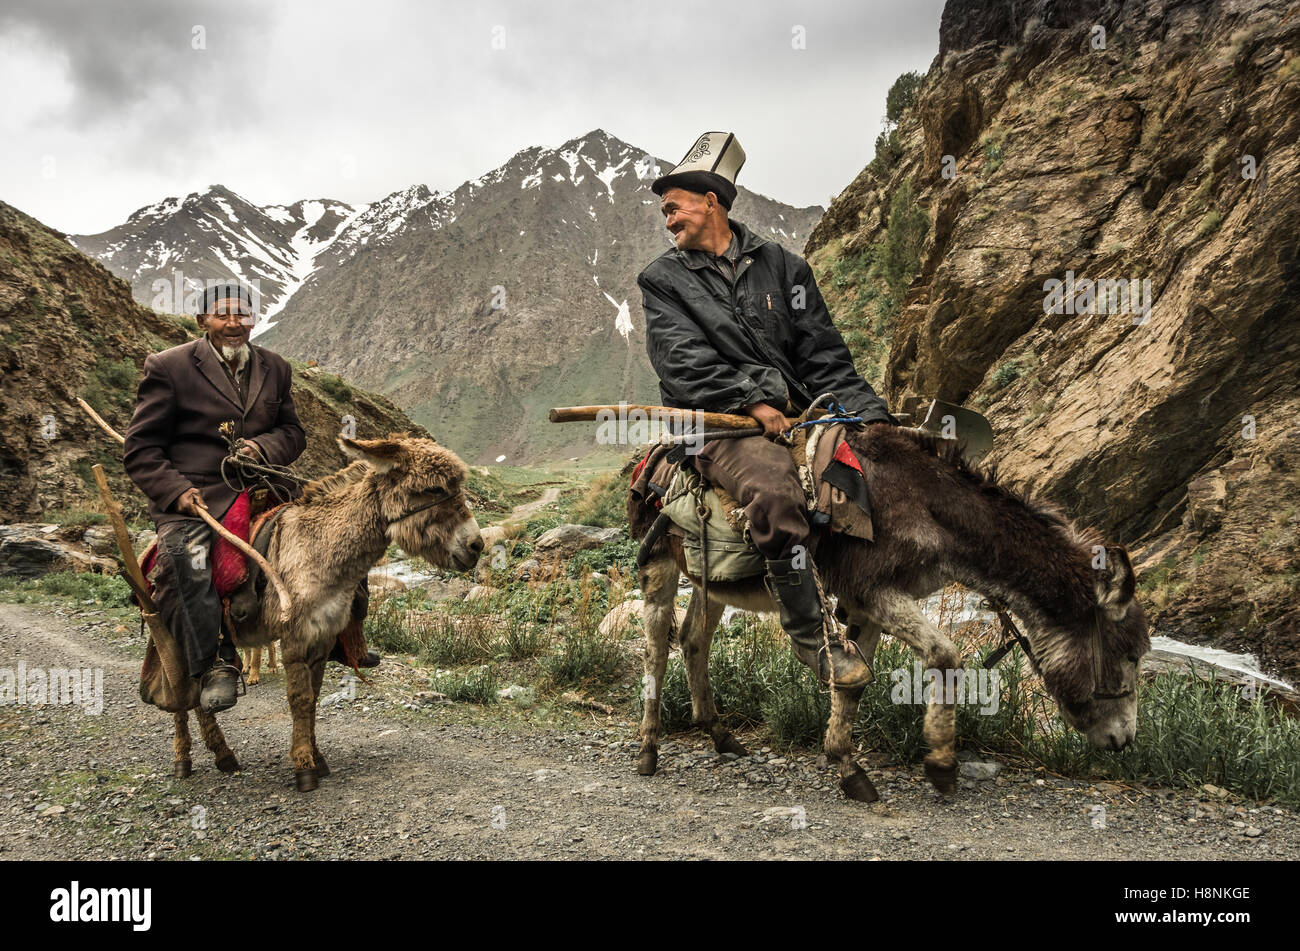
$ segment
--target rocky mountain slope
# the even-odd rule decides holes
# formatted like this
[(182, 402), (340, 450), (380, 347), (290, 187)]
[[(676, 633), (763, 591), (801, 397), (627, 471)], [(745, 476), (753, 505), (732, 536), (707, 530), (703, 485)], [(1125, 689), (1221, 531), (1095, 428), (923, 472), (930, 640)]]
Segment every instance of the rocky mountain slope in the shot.
[(1156, 613), (1158, 633), (1260, 653), (1265, 663), (1294, 679), (1300, 672), (1300, 232), (1300, 13), (1284, 0), (1038, 1), (1013, 4), (950, 0), (943, 14), (939, 52), (911, 105), (870, 166), (839, 196), (811, 236), (807, 250), (864, 370), (898, 404), (917, 394), (969, 402), (988, 414), (998, 438), (992, 458), (1004, 478), (1045, 493), (1078, 519), (1131, 546), (1141, 559), (1143, 592)]
[[(599, 129), (554, 148), (527, 148), (498, 168), (447, 193), (414, 186), (366, 207), (322, 200), (260, 210), (222, 187), (144, 208), (118, 229), (74, 241), (132, 283), (137, 300), (148, 302), (170, 290), (175, 269), (198, 281), (231, 275), (259, 281), (271, 320), (258, 342), (341, 373), (348, 379), (391, 396), (415, 418), (477, 462), (505, 455), (510, 463), (590, 453), (596, 447), (591, 427), (548, 425), (545, 411), (554, 404), (657, 400), (657, 383), (647, 358), (635, 275), (668, 244), (650, 182), (672, 166)], [(823, 212), (819, 207), (797, 209), (742, 189), (734, 211), (739, 220), (797, 251)]]
[[(37, 520), (44, 514), (99, 508), (90, 466), (100, 462), (129, 518), (144, 515), (144, 498), (126, 477), (121, 465), (121, 447), (91, 421), (74, 401), (80, 395), (122, 433), (128, 424), (145, 355), (192, 339), (198, 329), (192, 318), (155, 312), (132, 299), (131, 287), (43, 224), (0, 202), (0, 522)], [(311, 478), (333, 471), (347, 462), (333, 441), (347, 413), (355, 419), (357, 436), (370, 437), (397, 430), (423, 431), (384, 397), (361, 392), (332, 375), (300, 364), (295, 365), (294, 400), (308, 436), (308, 449), (295, 468)]]

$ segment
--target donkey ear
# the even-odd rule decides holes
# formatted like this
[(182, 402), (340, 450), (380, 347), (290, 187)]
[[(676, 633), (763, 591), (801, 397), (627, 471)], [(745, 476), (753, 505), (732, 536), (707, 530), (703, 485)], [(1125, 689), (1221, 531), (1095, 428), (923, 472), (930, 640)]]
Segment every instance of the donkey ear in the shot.
[(1096, 591), (1098, 603), (1109, 619), (1116, 622), (1122, 620), (1127, 613), (1136, 591), (1136, 579), (1129, 555), (1124, 546), (1109, 546), (1104, 549), (1104, 555), (1097, 570)]
[(351, 459), (363, 461), (380, 473), (386, 473), (404, 460), (407, 451), (398, 443), (390, 439), (357, 440), (339, 436), (337, 442), (343, 452)]

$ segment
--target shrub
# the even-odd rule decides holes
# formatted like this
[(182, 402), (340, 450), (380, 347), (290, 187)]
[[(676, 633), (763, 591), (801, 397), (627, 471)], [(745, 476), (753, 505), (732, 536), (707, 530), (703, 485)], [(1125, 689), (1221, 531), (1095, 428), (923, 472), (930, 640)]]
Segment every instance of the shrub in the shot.
[(888, 172), (896, 166), (903, 154), (900, 138), (895, 130), (889, 129), (883, 129), (878, 135), (875, 141), (875, 154), (869, 166), (878, 177), (883, 178), (887, 176)]
[(555, 650), (543, 658), (541, 666), (550, 683), (557, 686), (580, 686), (586, 684), (608, 684), (618, 677), (623, 659), (623, 649), (617, 641), (600, 633), (594, 626), (575, 626), (565, 631)]
[(993, 382), (999, 389), (1005, 387), (1022, 375), (1022, 369), (1019, 363), (1013, 359), (1003, 364), (996, 369), (993, 375)]
[(491, 658), (493, 653), (491, 632), (495, 624), (495, 618), (479, 615), (432, 614), (421, 632), (422, 660), (433, 665), (458, 666)]
[(889, 220), (886, 234), (879, 253), (881, 272), (895, 300), (901, 301), (913, 278), (920, 269), (920, 249), (928, 229), (928, 217), (922, 208), (916, 204), (911, 181), (906, 179), (895, 191), (891, 199)]
[(887, 93), (886, 102), (886, 118), (889, 122), (896, 123), (900, 120), (904, 112), (913, 105), (924, 79), (922, 73), (911, 71), (900, 75), (891, 86)]
[(348, 384), (340, 377), (333, 374), (321, 373), (317, 378), (321, 389), (337, 401), (342, 402), (350, 402), (352, 398), (352, 391)]
[(546, 629), (541, 625), (528, 621), (523, 621), (516, 618), (507, 618), (505, 633), (501, 643), (505, 654), (510, 660), (521, 660), (535, 656), (543, 651), (549, 640)]

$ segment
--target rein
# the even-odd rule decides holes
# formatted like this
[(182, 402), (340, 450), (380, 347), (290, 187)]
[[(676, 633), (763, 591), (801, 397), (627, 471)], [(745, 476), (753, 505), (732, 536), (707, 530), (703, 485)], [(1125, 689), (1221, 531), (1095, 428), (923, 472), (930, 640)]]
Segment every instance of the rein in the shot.
[[(291, 501), (290, 495), (273, 480), (285, 480), (301, 486), (310, 480), (297, 476), (290, 467), (271, 464), (258, 446), (234, 435), (234, 428), (231, 422), (226, 422), (217, 427), (227, 442), (228, 454), (221, 462), (220, 472), (223, 483), (237, 493), (256, 487), (266, 488), (282, 504)], [(256, 453), (256, 457), (239, 453), (240, 448), (250, 444)], [(233, 480), (228, 467), (234, 470)]]
[(1002, 626), (1003, 632), (1007, 637), (1004, 642), (985, 658), (982, 665), (985, 669), (993, 669), (1007, 655), (1014, 646), (1019, 645), (1029, 660), (1035, 672), (1041, 676), (1041, 669), (1029, 641), (1018, 629), (1012, 620), (1006, 608), (998, 604), (992, 604)]
[(395, 524), (408, 518), (432, 508), (442, 505), (450, 501), (455, 500), (458, 496), (446, 494), (441, 498), (437, 499), (410, 511), (389, 522), (390, 525)]
[[(994, 602), (992, 606), (997, 615), (1007, 639), (985, 658), (981, 666), (985, 669), (992, 669), (1005, 657), (1014, 646), (1019, 645), (1029, 660), (1034, 672), (1041, 677), (1041, 666), (1027, 638), (1021, 633), (1012, 620), (1006, 608)], [(1100, 620), (1101, 606), (1094, 607), (1094, 623), (1090, 646), (1095, 688), (1090, 700), (1116, 700), (1132, 695), (1133, 690), (1125, 690), (1115, 693), (1101, 693), (1099, 687), (1101, 683), (1103, 647)]]

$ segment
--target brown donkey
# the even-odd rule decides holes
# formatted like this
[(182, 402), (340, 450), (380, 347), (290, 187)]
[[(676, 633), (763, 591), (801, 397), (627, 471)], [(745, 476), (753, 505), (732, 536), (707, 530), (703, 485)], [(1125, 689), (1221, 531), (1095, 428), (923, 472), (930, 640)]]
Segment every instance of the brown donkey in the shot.
[[(913, 430), (876, 423), (847, 437), (861, 464), (873, 504), (874, 542), (816, 530), (809, 544), (825, 588), (860, 630), (857, 645), (870, 660), (884, 631), (912, 646), (927, 668), (951, 672), (961, 664), (955, 644), (925, 618), (916, 602), (954, 581), (1007, 605), (1023, 619), (1036, 663), (1065, 720), (1098, 747), (1121, 749), (1136, 736), (1138, 664), (1150, 645), (1145, 614), (1134, 597), (1135, 577), (1127, 552), (1080, 533), (1052, 507), (1034, 504), (964, 463), (954, 444)], [(744, 749), (719, 722), (707, 674), (711, 639), (726, 604), (759, 612), (778, 610), (759, 577), (742, 582), (710, 582), (707, 609), (700, 594), (698, 578), (689, 576), (695, 588), (679, 638), (689, 682), (695, 724), (709, 732), (718, 751), (744, 755)], [(656, 771), (660, 721), (659, 686), (664, 680), (679, 573), (687, 573), (679, 540), (669, 534), (658, 542), (640, 576), (648, 645), (639, 773), (650, 776)], [(851, 734), (862, 690), (833, 690), (830, 720), (824, 744), (827, 758), (839, 764), (842, 788), (850, 798), (871, 802), (879, 797), (866, 774), (854, 761)], [(957, 777), (954, 696), (940, 689), (927, 705), (923, 733), (931, 749), (925, 758), (926, 775), (941, 792), (953, 792)], [(644, 538), (656, 512), (629, 496), (629, 521), (633, 538)]]
[[(278, 597), (269, 585), (263, 598), (260, 624), (238, 631), (238, 646), (256, 649), (279, 639), (292, 723), (291, 755), (299, 791), (312, 791), (329, 771), (315, 740), (315, 717), (327, 656), (348, 621), (355, 588), (392, 543), (441, 567), (469, 571), (477, 562), (484, 543), (463, 491), (468, 468), (455, 454), (427, 439), (392, 433), (388, 438), (367, 440), (338, 439), (340, 447), (354, 462), (341, 471), (305, 486), (302, 496), (285, 507), (274, 526), (266, 557), (285, 582), (290, 602), (288, 621), (281, 619)], [(213, 715), (195, 709), (205, 743), (215, 756), (218, 768), (228, 772), (240, 768)], [(191, 770), (188, 713), (175, 713), (176, 775), (187, 776)]]

